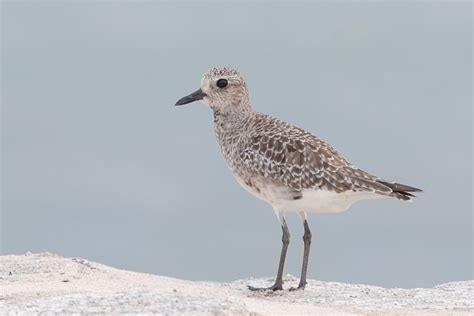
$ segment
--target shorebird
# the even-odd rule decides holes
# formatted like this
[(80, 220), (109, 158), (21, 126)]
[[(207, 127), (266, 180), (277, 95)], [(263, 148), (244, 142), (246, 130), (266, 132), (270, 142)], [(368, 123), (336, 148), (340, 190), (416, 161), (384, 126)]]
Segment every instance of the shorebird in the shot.
[(414, 196), (411, 192), (421, 192), (418, 188), (388, 181), (368, 173), (351, 164), (323, 140), (302, 129), (270, 116), (256, 111), (250, 104), (247, 86), (241, 74), (236, 70), (223, 67), (209, 69), (202, 77), (200, 89), (178, 100), (177, 106), (200, 100), (212, 109), (214, 117), (214, 131), (225, 160), (239, 184), (256, 197), (267, 202), (272, 206), (282, 228), (282, 245), (277, 274), (274, 284), (268, 288), (258, 288), (249, 286), (249, 290), (283, 290), (283, 270), (290, 236), (285, 217), (285, 213), (292, 212), (298, 213), (303, 222), (304, 232), (303, 238), (304, 244), (303, 260), (300, 279), (298, 287), (289, 290), (305, 289), (311, 240), (312, 236), (307, 219), (307, 213), (330, 212), (340, 212), (346, 210), (354, 203), (361, 200), (391, 197), (408, 202)]

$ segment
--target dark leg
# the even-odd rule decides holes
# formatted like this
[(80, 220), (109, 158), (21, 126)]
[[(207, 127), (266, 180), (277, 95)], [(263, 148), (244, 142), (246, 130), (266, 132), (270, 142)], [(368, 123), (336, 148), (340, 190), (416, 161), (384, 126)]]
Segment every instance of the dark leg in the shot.
[(248, 286), (249, 290), (255, 291), (264, 290), (274, 290), (272, 291), (282, 290), (283, 280), (282, 281), (285, 260), (288, 246), (289, 244), (290, 236), (288, 228), (285, 220), (283, 217), (282, 224), (282, 246), (278, 270), (275, 282), (271, 287), (267, 288), (259, 288), (251, 286)]
[(306, 285), (306, 280), (308, 264), (310, 248), (312, 235), (310, 230), (309, 227), (307, 220), (305, 218), (304, 223), (304, 233), (303, 237), (304, 245), (304, 251), (302, 268), (300, 281), (298, 287), (296, 288), (290, 288), (290, 290), (304, 289)]

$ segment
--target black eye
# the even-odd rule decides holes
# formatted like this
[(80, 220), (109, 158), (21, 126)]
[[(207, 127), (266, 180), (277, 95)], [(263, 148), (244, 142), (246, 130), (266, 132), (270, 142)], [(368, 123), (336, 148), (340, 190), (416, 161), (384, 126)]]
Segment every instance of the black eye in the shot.
[(228, 85), (228, 81), (225, 79), (219, 79), (216, 83), (216, 84), (219, 88), (223, 88), (227, 86)]

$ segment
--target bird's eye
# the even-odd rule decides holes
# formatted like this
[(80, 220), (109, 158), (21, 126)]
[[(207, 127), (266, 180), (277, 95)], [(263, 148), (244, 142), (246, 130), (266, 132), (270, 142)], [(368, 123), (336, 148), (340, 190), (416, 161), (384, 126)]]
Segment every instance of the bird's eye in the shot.
[(219, 88), (223, 88), (227, 86), (228, 84), (228, 80), (224, 79), (219, 79), (216, 83), (216, 84)]

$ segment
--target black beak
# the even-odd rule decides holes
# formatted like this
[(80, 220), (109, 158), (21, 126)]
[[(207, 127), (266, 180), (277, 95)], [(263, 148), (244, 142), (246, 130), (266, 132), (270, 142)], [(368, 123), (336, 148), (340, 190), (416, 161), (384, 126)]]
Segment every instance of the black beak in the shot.
[(206, 95), (201, 89), (198, 89), (198, 90), (194, 92), (189, 95), (182, 98), (177, 101), (175, 105), (177, 106), (186, 104), (203, 99)]

